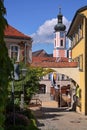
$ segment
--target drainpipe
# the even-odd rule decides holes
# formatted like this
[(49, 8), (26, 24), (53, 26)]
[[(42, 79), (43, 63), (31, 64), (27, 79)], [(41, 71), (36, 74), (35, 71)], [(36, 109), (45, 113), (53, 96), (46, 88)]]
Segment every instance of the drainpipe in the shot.
[(25, 60), (24, 58), (25, 62), (25, 66), (26, 64), (26, 51), (27, 53), (26, 49), (27, 45), (25, 41), (25, 50), (24, 48), (25, 52), (24, 54), (25, 56)]

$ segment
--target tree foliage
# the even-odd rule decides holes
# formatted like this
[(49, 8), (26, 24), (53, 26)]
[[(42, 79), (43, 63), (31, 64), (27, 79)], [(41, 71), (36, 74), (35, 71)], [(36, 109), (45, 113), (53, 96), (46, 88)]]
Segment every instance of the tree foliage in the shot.
[(7, 22), (7, 21), (4, 16), (6, 14), (6, 10), (4, 6), (3, 0), (0, 0), (0, 130), (3, 130), (3, 126), (5, 117), (3, 113), (4, 113), (6, 103), (7, 97), (7, 88), (10, 76), (11, 76), (12, 65), (10, 59), (8, 55), (8, 51), (5, 44), (4, 37), (4, 31), (7, 25), (8, 25)]
[(32, 96), (38, 92), (39, 92), (39, 81), (42, 79), (40, 78), (46, 75), (51, 72), (52, 72), (54, 71), (50, 69), (46, 69), (41, 67), (29, 67), (26, 79), (24, 80), (26, 80), (25, 83), (24, 87), (27, 94), (30, 99), (32, 98)]
[[(42, 79), (40, 78), (48, 74), (49, 73), (53, 72), (53, 70), (52, 69), (48, 69), (40, 67), (33, 67), (27, 66), (23, 63), (19, 63), (20, 69), (21, 70), (23, 68), (27, 68), (27, 73), (25, 78), (22, 77), (22, 74), (20, 70), (20, 80), (14, 82), (15, 91), (20, 93), (21, 92), (23, 91), (23, 87), (24, 89), (26, 93), (25, 92), (25, 97), (28, 96), (30, 101), (30, 99), (31, 99), (34, 94), (38, 92), (39, 88), (39, 81)], [(9, 83), (9, 91), (11, 91), (11, 83)]]

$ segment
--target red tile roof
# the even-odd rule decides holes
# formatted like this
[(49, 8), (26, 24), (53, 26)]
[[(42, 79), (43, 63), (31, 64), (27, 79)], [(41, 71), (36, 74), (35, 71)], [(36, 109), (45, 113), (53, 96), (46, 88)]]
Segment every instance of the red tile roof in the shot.
[(60, 57), (62, 58), (49, 57), (42, 57), (36, 56), (38, 57), (33, 56), (32, 58), (32, 62), (35, 62), (33, 63), (38, 62), (47, 62), (45, 61), (52, 62), (57, 62), (55, 61), (59, 62), (57, 61), (62, 62), (68, 62), (68, 58)]
[(5, 30), (4, 35), (8, 37), (10, 37), (21, 38), (26, 39), (30, 39), (31, 37), (24, 34), (13, 27), (9, 25), (8, 25)]
[(32, 60), (32, 62), (35, 63), (46, 62), (47, 61), (51, 62), (55, 62), (56, 58), (52, 57), (38, 57), (40, 56), (34, 57), (33, 55)]
[(65, 59), (67, 58), (62, 58), (62, 60), (62, 61), (56, 62), (56, 58), (52, 57), (34, 57), (32, 58), (32, 62), (31, 66), (38, 67), (49, 68), (47, 67), (52, 68), (64, 68), (62, 67), (66, 68), (77, 67), (78, 65), (78, 63), (76, 62), (69, 62), (66, 60), (64, 62), (63, 59)]

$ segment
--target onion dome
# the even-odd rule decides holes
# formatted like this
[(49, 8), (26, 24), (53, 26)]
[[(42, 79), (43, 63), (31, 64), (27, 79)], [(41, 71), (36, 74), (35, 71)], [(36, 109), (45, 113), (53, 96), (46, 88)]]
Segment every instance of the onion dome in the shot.
[(61, 13), (61, 8), (59, 8), (59, 13), (57, 17), (58, 18), (58, 22), (55, 26), (54, 28), (55, 32), (60, 31), (65, 31), (66, 27), (62, 22), (62, 19), (63, 15)]

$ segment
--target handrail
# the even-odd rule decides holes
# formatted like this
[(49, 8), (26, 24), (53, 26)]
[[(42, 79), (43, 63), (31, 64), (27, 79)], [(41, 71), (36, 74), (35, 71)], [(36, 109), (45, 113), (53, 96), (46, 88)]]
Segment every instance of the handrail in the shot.
[[(32, 100), (30, 101), (35, 100), (34, 104), (37, 105), (43, 106), (42, 105), (42, 101), (40, 99), (36, 98), (32, 99), (30, 99)], [(30, 106), (32, 103), (31, 101)]]

